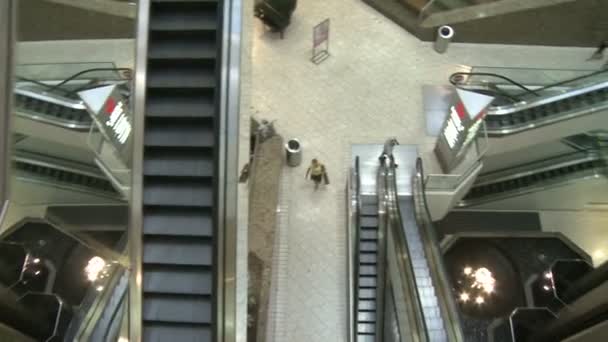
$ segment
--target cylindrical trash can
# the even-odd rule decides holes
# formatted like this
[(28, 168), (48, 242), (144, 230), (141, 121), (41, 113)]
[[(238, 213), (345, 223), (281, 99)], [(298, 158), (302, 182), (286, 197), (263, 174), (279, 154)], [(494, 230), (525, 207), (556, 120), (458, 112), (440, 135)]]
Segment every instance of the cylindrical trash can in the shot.
[(302, 151), (301, 144), (299, 140), (294, 138), (287, 141), (285, 145), (287, 164), (292, 167), (295, 167), (300, 165), (302, 161)]
[(439, 53), (443, 53), (447, 50), (448, 46), (452, 39), (454, 35), (454, 29), (449, 26), (445, 25), (438, 28), (437, 35), (434, 45), (435, 51)]

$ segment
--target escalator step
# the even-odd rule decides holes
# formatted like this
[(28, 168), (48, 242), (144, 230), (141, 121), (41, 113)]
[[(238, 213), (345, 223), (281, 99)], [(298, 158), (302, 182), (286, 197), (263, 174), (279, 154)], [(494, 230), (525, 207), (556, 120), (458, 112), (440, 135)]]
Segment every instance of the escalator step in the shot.
[(371, 323), (375, 323), (376, 321), (376, 312), (372, 311), (366, 311), (362, 312), (358, 312), (357, 315), (357, 320), (358, 322)]
[(169, 148), (150, 147), (145, 149), (144, 175), (149, 176), (178, 176), (201, 177), (212, 177), (214, 172), (214, 158), (212, 150), (196, 149), (181, 149), (177, 151), (173, 151)]
[(367, 227), (377, 228), (378, 226), (378, 217), (376, 216), (362, 216), (360, 219), (360, 224), (362, 228)]
[(377, 252), (377, 247), (378, 247), (376, 242), (360, 242), (360, 245), (359, 250), (363, 252)]
[(375, 288), (376, 286), (376, 277), (359, 277), (359, 287), (364, 288)]
[(377, 241), (378, 239), (378, 237), (377, 230), (367, 229), (359, 231), (361, 232), (359, 236), (360, 240), (365, 241)]
[(375, 334), (362, 334), (355, 337), (357, 338), (356, 342), (375, 342), (376, 340)]
[(220, 0), (153, 0), (150, 2), (155, 3), (216, 3)]
[(212, 295), (213, 287), (213, 280), (212, 271), (209, 267), (202, 268), (199, 266), (189, 266), (161, 265), (153, 265), (147, 264), (143, 271), (143, 291), (147, 293), (159, 293), (180, 294), (178, 293), (197, 295)]
[(359, 288), (358, 291), (358, 298), (361, 299), (375, 299), (377, 298), (376, 293), (376, 289), (374, 288)]
[(182, 89), (176, 92), (171, 92), (163, 88), (163, 91), (157, 92), (151, 89), (152, 94), (148, 97), (146, 107), (146, 117), (173, 118), (208, 118), (210, 119), (214, 117), (215, 105), (213, 97), (213, 91), (192, 91), (188, 92)]
[(156, 342), (171, 341), (206, 342), (211, 341), (213, 335), (211, 326), (208, 324), (191, 324), (151, 321), (143, 321), (143, 341)]
[(376, 253), (360, 253), (359, 258), (359, 262), (362, 264), (376, 264), (377, 262), (377, 257)]
[(144, 264), (181, 265), (204, 266), (211, 266), (213, 263), (213, 244), (211, 239), (207, 239), (188, 237), (164, 236), (144, 236), (143, 257)]
[(374, 335), (376, 331), (376, 324), (374, 323), (357, 323), (357, 333), (360, 334), (367, 334)]
[(361, 311), (375, 311), (376, 309), (376, 301), (374, 300), (359, 300), (358, 303), (358, 310)]
[(149, 58), (154, 59), (212, 59), (217, 58), (217, 47), (215, 41), (215, 34), (210, 35), (206, 32), (154, 32), (150, 38), (150, 42)]
[(378, 214), (378, 206), (375, 204), (363, 204), (361, 207), (361, 214), (364, 216), (377, 216)]
[(144, 141), (145, 146), (178, 147), (214, 147), (215, 137), (212, 125), (206, 124), (198, 124), (194, 121), (189, 121), (179, 120), (179, 122), (149, 120), (146, 124), (145, 140)]
[(168, 68), (166, 63), (154, 62), (150, 62), (148, 68), (147, 81), (148, 87), (155, 88), (214, 88), (216, 83), (214, 70), (215, 66), (211, 63), (202, 63), (197, 60), (195, 61), (185, 60)]
[(152, 6), (149, 26), (151, 31), (187, 31), (216, 30), (219, 24), (217, 15), (215, 15), (215, 4), (211, 2), (188, 2), (184, 3), (166, 2), (154, 2)]
[(156, 294), (144, 293), (143, 309), (142, 315), (144, 321), (177, 322), (205, 324), (212, 324), (212, 298), (208, 296), (190, 295), (162, 294)]
[(377, 274), (377, 267), (374, 265), (360, 265), (359, 268), (359, 274), (362, 276), (376, 276)]
[(213, 183), (208, 179), (182, 179), (146, 176), (144, 178), (143, 205), (158, 205), (181, 206), (194, 206), (209, 207), (213, 205)]
[(205, 237), (211, 237), (213, 233), (213, 225), (212, 214), (209, 208), (189, 207), (162, 207), (146, 206), (144, 209), (144, 220), (143, 224), (144, 234), (151, 235), (177, 235)]

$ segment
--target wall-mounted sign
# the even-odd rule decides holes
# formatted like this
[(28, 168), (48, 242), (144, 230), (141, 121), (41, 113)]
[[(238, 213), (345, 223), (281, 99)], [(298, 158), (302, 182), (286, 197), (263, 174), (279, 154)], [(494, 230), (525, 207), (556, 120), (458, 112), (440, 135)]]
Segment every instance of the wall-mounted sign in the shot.
[(127, 101), (121, 94), (116, 85), (111, 85), (83, 91), (78, 93), (92, 117), (98, 129), (113, 146), (127, 167), (130, 165), (131, 151), (132, 120)]
[(450, 111), (442, 127), (441, 132), (435, 147), (435, 153), (444, 172), (449, 173), (456, 167), (461, 160), (479, 131), (486, 113), (486, 109), (494, 99), (494, 97), (460, 89), (456, 89), (457, 97), (457, 101), (454, 105), (450, 107)]

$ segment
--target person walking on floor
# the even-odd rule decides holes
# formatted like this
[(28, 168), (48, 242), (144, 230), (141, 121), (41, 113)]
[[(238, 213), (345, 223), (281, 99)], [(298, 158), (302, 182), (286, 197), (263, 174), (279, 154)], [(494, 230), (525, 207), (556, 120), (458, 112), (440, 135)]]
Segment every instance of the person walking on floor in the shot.
[(315, 190), (318, 190), (319, 184), (323, 181), (325, 185), (329, 184), (328, 176), (326, 170), (325, 166), (316, 159), (312, 159), (311, 164), (308, 169), (306, 173), (305, 179), (308, 179), (309, 174), (311, 179), (315, 184)]

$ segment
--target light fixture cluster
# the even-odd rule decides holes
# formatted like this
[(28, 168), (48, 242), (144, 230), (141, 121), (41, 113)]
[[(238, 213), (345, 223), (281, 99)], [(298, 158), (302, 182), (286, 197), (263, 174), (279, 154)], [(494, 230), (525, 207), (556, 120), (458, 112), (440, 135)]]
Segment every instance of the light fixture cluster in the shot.
[(94, 282), (99, 279), (104, 278), (107, 274), (107, 265), (106, 261), (102, 258), (98, 256), (94, 256), (89, 260), (87, 265), (84, 270), (87, 278), (90, 282)]
[(474, 268), (470, 266), (465, 266), (462, 273), (463, 275), (459, 282), (461, 290), (458, 294), (458, 300), (462, 303), (474, 303), (477, 305), (481, 305), (485, 303), (487, 298), (495, 292), (496, 284), (496, 280), (490, 270), (485, 267)]

